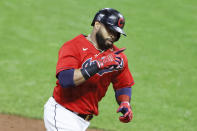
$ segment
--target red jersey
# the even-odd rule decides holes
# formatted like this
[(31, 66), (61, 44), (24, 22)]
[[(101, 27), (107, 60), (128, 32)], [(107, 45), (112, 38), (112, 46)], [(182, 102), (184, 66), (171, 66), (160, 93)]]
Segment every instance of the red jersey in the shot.
[[(110, 85), (111, 82), (113, 85), (114, 90), (126, 87), (130, 87), (134, 85), (134, 81), (128, 67), (128, 61), (125, 54), (124, 53), (120, 53), (120, 54), (123, 58), (123, 69), (121, 70), (112, 70), (108, 69), (102, 70), (78, 86), (74, 87), (66, 88), (62, 88), (60, 84), (59, 85), (59, 80), (57, 80), (56, 85), (54, 89), (53, 95), (56, 101), (60, 104), (66, 108), (78, 113), (83, 114), (93, 114), (98, 115), (98, 103), (105, 95), (109, 85)], [(103, 53), (96, 49), (94, 45), (87, 40), (84, 35), (80, 35), (67, 42), (60, 48), (59, 53), (58, 60), (56, 68), (56, 75), (60, 72), (64, 70), (71, 69), (79, 69), (84, 67), (82, 66), (87, 66), (87, 64), (91, 64), (98, 56), (100, 56), (104, 55), (104, 53)], [(111, 53), (114, 50), (115, 50), (119, 49), (115, 46), (113, 46), (113, 49), (105, 51), (105, 54)]]

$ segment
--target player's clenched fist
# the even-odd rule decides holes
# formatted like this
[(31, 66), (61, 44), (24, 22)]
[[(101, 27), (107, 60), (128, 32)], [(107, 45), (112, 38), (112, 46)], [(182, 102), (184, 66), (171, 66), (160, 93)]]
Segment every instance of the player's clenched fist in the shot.
[(116, 68), (117, 67), (121, 64), (122, 59), (120, 55), (118, 54), (124, 51), (126, 49), (124, 48), (121, 49), (117, 51), (115, 51), (111, 53), (106, 56), (104, 56), (102, 57), (97, 60), (97, 64), (99, 69), (103, 69), (112, 67), (112, 66)]
[(117, 113), (120, 112), (124, 115), (122, 116), (120, 116), (119, 119), (121, 122), (126, 123), (130, 122), (131, 121), (133, 117), (133, 113), (131, 109), (131, 107), (129, 103), (130, 102), (121, 102), (121, 103), (117, 111)]

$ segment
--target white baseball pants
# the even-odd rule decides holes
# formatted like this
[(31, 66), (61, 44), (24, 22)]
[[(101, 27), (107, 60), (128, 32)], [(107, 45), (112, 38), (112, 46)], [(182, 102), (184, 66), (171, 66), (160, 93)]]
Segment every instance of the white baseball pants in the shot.
[(74, 113), (68, 110), (56, 102), (54, 98), (52, 97), (51, 96), (44, 106), (44, 120), (45, 126), (47, 131), (85, 131), (88, 127), (90, 124), (91, 123), (87, 121), (80, 117)]

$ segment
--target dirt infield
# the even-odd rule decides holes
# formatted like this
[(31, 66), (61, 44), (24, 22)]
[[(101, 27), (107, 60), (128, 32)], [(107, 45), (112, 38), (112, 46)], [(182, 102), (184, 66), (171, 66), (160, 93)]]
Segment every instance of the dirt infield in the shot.
[[(46, 131), (44, 125), (43, 120), (39, 120), (31, 119), (26, 118), (17, 116), (9, 115), (0, 114), (0, 131)], [(104, 130), (93, 129), (89, 129), (86, 131), (102, 131)]]

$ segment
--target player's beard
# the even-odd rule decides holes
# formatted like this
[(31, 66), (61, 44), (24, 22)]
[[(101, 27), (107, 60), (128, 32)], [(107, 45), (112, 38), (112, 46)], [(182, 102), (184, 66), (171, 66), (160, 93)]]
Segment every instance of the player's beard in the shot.
[[(99, 49), (104, 50), (106, 50), (113, 47), (113, 44), (108, 44), (107, 41), (109, 40), (109, 41), (111, 40), (107, 39), (104, 38), (100, 30), (96, 33), (96, 39)], [(112, 40), (111, 42), (113, 43)]]

